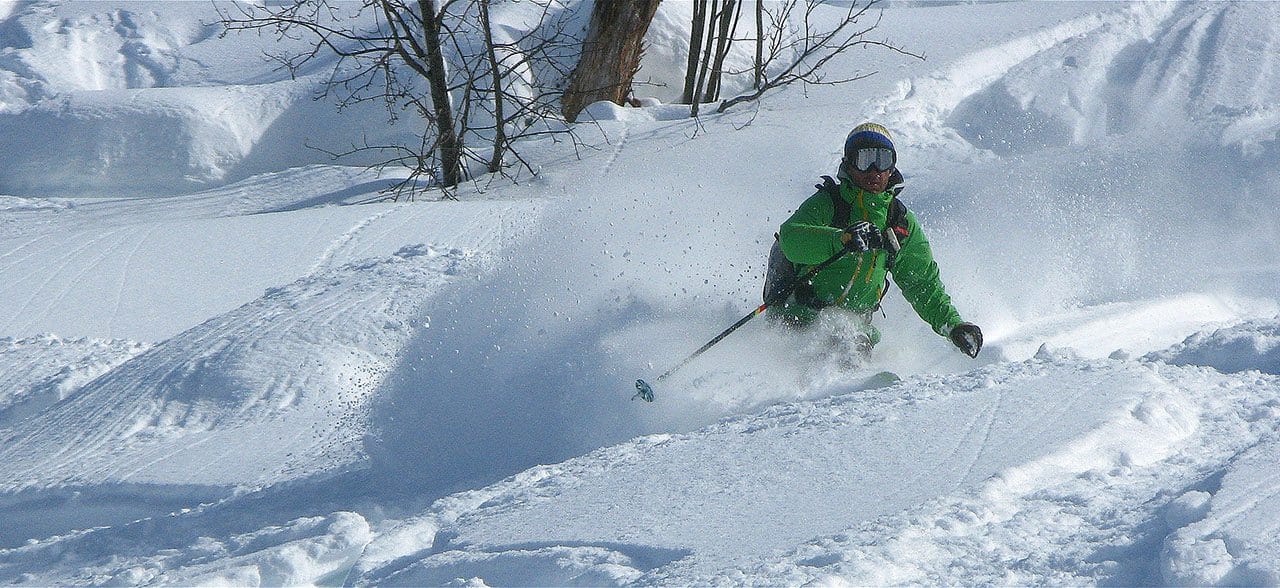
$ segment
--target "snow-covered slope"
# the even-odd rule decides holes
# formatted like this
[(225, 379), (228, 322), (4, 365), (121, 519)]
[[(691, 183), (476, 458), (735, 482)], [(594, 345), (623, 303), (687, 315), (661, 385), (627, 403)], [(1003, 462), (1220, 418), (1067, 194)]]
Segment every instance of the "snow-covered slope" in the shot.
[[(638, 583), (666, 585), (742, 584), (795, 585), (839, 579), (853, 585), (944, 583), (958, 576), (977, 583), (1013, 584), (1112, 580), (1122, 584), (1161, 582), (1148, 566), (1159, 559), (1162, 536), (1200, 519), (1196, 514), (1169, 514), (1180, 495), (1168, 489), (1194, 488), (1221, 463), (1271, 432), (1280, 401), (1280, 380), (1257, 376), (1249, 387), (1209, 371), (1103, 360), (1086, 361), (1045, 353), (1032, 360), (995, 366), (959, 377), (921, 378), (888, 388), (840, 394), (820, 401), (781, 405), (686, 435), (646, 437), (554, 466), (540, 467), (481, 491), (460, 517), (454, 500), (441, 501), (428, 517), (407, 523), (419, 535), (435, 535), (417, 557), (382, 562), (379, 552), (359, 565), (358, 585), (441, 585), (457, 578), (481, 577), (488, 583), (545, 585)], [(1255, 557), (1267, 551), (1272, 540), (1248, 529), (1241, 550)], [(1168, 569), (1180, 569), (1195, 550), (1177, 547), (1162, 557)], [(1165, 528), (1135, 528), (1138, 521), (1168, 514)], [(1273, 562), (1257, 571), (1274, 574)]]
[[(791, 87), (724, 115), (685, 120), (676, 105), (589, 108), (597, 122), (578, 127), (589, 149), (544, 142), (526, 148), (544, 166), (536, 180), (464, 188), (459, 201), (380, 202), (377, 191), (395, 180), (323, 161), (305, 142), (395, 130), (375, 110), (335, 113), (306, 74), (294, 81), (257, 58), (269, 38), (217, 35), (215, 5), (182, 2), (0, 3), (0, 135), (11, 148), (1, 156), (0, 258), (0, 521), (0, 581), (27, 585), (849, 584), (1280, 584), (1277, 344), (1280, 319), (1276, 87), (1280, 15), (1270, 3), (1137, 3), (959, 4), (891, 2), (875, 34), (927, 55), (925, 62), (882, 50), (855, 51), (834, 65), (842, 73), (879, 72), (856, 85)], [(777, 226), (835, 165), (846, 129), (870, 118), (893, 129), (909, 186), (903, 197), (927, 230), (948, 288), (965, 318), (983, 326), (988, 344), (976, 363), (933, 334), (892, 291), (878, 320), (886, 337), (861, 371), (836, 370), (810, 336), (752, 323), (658, 386), (657, 403), (628, 402), (636, 378), (657, 375), (758, 304), (764, 257)], [(687, 5), (663, 6), (641, 74), (657, 97), (677, 86)]]

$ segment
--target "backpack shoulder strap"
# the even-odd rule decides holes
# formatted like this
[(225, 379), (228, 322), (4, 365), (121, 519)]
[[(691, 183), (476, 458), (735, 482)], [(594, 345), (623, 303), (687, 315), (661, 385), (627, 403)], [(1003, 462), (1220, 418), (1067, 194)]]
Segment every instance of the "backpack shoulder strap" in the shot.
[(833, 206), (834, 213), (829, 225), (835, 228), (844, 229), (849, 225), (851, 210), (850, 204), (841, 197), (839, 184), (830, 176), (822, 175), (823, 183), (815, 186), (821, 191), (825, 192), (831, 199)]
[(900, 201), (899, 196), (905, 187), (905, 180), (900, 171), (895, 168), (888, 183), (892, 197), (890, 202), (886, 228), (894, 229), (900, 239), (909, 236), (907, 214), (907, 207)]
[(890, 203), (887, 221), (888, 227), (894, 230), (901, 237), (906, 237), (909, 233), (909, 225), (907, 217), (908, 208), (895, 196)]
[(905, 186), (905, 179), (899, 170), (895, 168), (891, 174), (887, 184), (895, 197), (897, 195), (902, 191)]

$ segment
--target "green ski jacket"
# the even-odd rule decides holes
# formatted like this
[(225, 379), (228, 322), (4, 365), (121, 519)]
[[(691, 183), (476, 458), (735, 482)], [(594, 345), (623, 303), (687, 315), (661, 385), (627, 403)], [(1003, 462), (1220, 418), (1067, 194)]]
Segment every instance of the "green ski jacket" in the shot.
[[(962, 321), (943, 285), (929, 243), (913, 213), (906, 211), (908, 236), (899, 235), (900, 249), (891, 272), (886, 270), (887, 253), (882, 250), (847, 255), (814, 276), (812, 283), (816, 300), (822, 305), (835, 305), (852, 279), (852, 284), (841, 306), (855, 312), (868, 314), (878, 307), (888, 272), (917, 313), (940, 335), (947, 336), (952, 328)], [(841, 229), (830, 226), (835, 211), (831, 198), (825, 191), (820, 190), (804, 202), (792, 216), (782, 224), (779, 233), (779, 243), (783, 253), (796, 267), (797, 273), (802, 273), (831, 257), (842, 248)], [(850, 205), (850, 222), (869, 221), (882, 231), (887, 227), (892, 192), (870, 193), (856, 186), (847, 178), (841, 178), (840, 194)], [(802, 320), (811, 319), (817, 313), (789, 307), (781, 310)]]

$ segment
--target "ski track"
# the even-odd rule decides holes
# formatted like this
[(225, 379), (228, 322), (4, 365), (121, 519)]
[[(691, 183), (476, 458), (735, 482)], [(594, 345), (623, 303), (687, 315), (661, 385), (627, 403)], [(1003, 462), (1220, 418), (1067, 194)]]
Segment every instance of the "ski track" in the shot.
[(114, 333), (124, 295), (133, 261), (143, 243), (149, 239), (156, 229), (152, 227), (144, 231), (135, 231), (134, 236), (136, 240), (135, 245), (126, 256), (118, 275), (115, 291), (115, 298), (112, 304), (111, 316), (107, 325), (107, 335)]
[(180, 445), (167, 451), (162, 452), (159, 456), (143, 463), (130, 471), (122, 472), (114, 472), (109, 470), (96, 472), (100, 475), (108, 475), (122, 483), (130, 481), (133, 477), (166, 460), (207, 443), (215, 438), (211, 435), (196, 440), (190, 443)]
[[(1070, 470), (1055, 474), (1051, 467), (1036, 477), (1011, 485), (999, 476), (973, 490), (961, 490), (911, 510), (831, 536), (814, 540), (788, 553), (764, 558), (768, 562), (712, 577), (697, 577), (696, 583), (807, 584), (811, 583), (888, 584), (945, 583), (945, 578), (958, 574), (992, 583), (1019, 585), (1045, 579), (1071, 584), (1117, 581), (1122, 584), (1160, 582), (1149, 577), (1113, 575), (1151, 570), (1159, 554), (1143, 550), (1142, 544), (1154, 544), (1159, 552), (1159, 536), (1146, 536), (1146, 526), (1159, 533), (1162, 506), (1179, 493), (1167, 494), (1169, 483), (1191, 484), (1205, 475), (1205, 466), (1256, 445), (1268, 432), (1261, 429), (1233, 446), (1221, 447), (1201, 442), (1223, 434), (1217, 427), (1202, 427), (1187, 440), (1166, 447), (1167, 454), (1148, 465), (1124, 464), (1106, 450), (1108, 440), (1095, 431), (1080, 440), (1086, 444), (1061, 456), (1046, 456), (1041, 463), (1070, 465)], [(1266, 395), (1253, 399), (1237, 390), (1231, 404), (1219, 408), (1221, 416), (1245, 423), (1254, 403), (1263, 403), (1280, 391), (1280, 382), (1272, 382)], [(1178, 380), (1161, 379), (1183, 392), (1208, 400), (1215, 392), (1198, 393), (1194, 368), (1188, 368)], [(1055, 548), (1060, 551), (1047, 560), (1045, 555)], [(1091, 448), (1093, 437), (1105, 444)], [(1202, 419), (1202, 423), (1215, 424), (1223, 421)], [(1218, 376), (1219, 382), (1230, 382), (1230, 377)], [(1108, 560), (1120, 567), (1107, 569)], [(1136, 560), (1110, 560), (1122, 556)]]
[[(1112, 450), (1143, 439), (1112, 438), (1111, 431), (1131, 436), (1129, 419), (1145, 422), (1143, 414), (1121, 404), (1105, 413), (1095, 427), (1080, 430), (1058, 451), (1016, 465), (991, 479), (976, 475), (972, 466), (958, 479), (959, 468), (939, 473), (962, 483), (949, 485), (937, 497), (903, 513), (890, 513), (844, 532), (803, 545), (821, 545), (829, 540), (835, 550), (818, 556), (794, 554), (780, 557), (778, 563), (797, 562), (808, 568), (803, 576), (778, 575), (767, 563), (758, 568), (745, 561), (745, 575), (725, 570), (724, 575), (693, 573), (696, 568), (677, 562), (670, 567), (649, 568), (639, 584), (804, 584), (821, 580), (825, 571), (858, 584), (939, 582), (946, 577), (946, 562), (993, 571), (1015, 563), (1001, 558), (1017, 555), (1018, 540), (997, 545), (1016, 549), (1013, 553), (982, 554), (983, 538), (1010, 533), (1033, 533), (1028, 549), (1040, 549), (1044, 539), (1035, 533), (1098, 533), (1103, 548), (1157, 515), (1162, 499), (1142, 493), (1162, 492), (1160, 485), (1148, 486), (1162, 476), (1199, 477), (1199, 469), (1223, 450), (1212, 446), (1200, 456), (1184, 460), (1184, 452), (1201, 446), (1197, 438), (1213, 438), (1221, 432), (1200, 426), (1192, 436), (1176, 443), (1170, 441), (1182, 434), (1176, 421), (1145, 423), (1156, 447), (1135, 464)], [(963, 392), (936, 390), (939, 380), (913, 379), (885, 391), (886, 400), (908, 395), (914, 401), (898, 401), (895, 408), (860, 409), (872, 396), (842, 397), (773, 407), (761, 415), (741, 418), (663, 442), (660, 436), (602, 450), (560, 465), (537, 468), (472, 495), (472, 505), (459, 513), (444, 499), (433, 508), (447, 543), (358, 578), (356, 583), (415, 583), (438, 576), (410, 574), (438, 554), (491, 554), (496, 565), (501, 566), (501, 555), (517, 548), (598, 545), (626, 554), (627, 545), (605, 539), (612, 525), (628, 528), (619, 521), (601, 523), (602, 539), (570, 543), (554, 540), (556, 524), (581, 525), (579, 501), (599, 500), (598, 493), (615, 492), (636, 475), (622, 475), (634, 458), (655, 468), (668, 463), (666, 473), (681, 481), (676, 464), (690, 464), (688, 452), (722, 444), (714, 438), (735, 430), (747, 437), (734, 437), (740, 443), (761, 443), (775, 437), (788, 439), (787, 444), (816, 446), (821, 436), (856, 434), (847, 429), (878, 426), (918, 412), (946, 410), (966, 398), (981, 399), (982, 385)], [(1084, 373), (1078, 383), (1096, 398), (1110, 389), (1117, 376), (1126, 382), (1123, 392), (1141, 399), (1138, 406), (1176, 407), (1182, 394), (1211, 399), (1213, 392), (1197, 393), (1196, 368), (1168, 370), (1170, 391), (1141, 392), (1134, 387), (1151, 373), (1141, 365), (1116, 362), (1084, 362), (1061, 359), (990, 368), (1002, 370), (993, 387), (1017, 390), (1027, 374), (1047, 377), (1039, 369)], [(990, 447), (993, 417), (1003, 413), (1004, 400), (992, 400), (974, 419), (956, 423), (959, 439), (984, 439), (982, 447)], [(918, 540), (936, 541), (944, 557), (920, 561), (924, 575), (864, 575), (879, 562), (910, 567), (912, 546), (933, 549)], [(1259, 399), (1234, 392), (1238, 406), (1222, 406), (1217, 414), (1235, 420), (1253, 410), (1248, 406), (1280, 391), (1278, 381)], [(1077, 509), (1102, 516), (1083, 531), (1046, 519), (1058, 508), (1073, 518)], [(1075, 495), (1077, 486), (1106, 488), (1119, 481), (1126, 490), (1085, 500)], [(1100, 499), (1124, 508), (1123, 517), (1137, 517), (1120, 524), (1088, 502)], [(494, 529), (516, 530), (526, 528), (530, 542), (511, 546), (500, 533), (489, 538)], [(747, 520), (768, 516), (756, 501), (744, 500)], [(559, 523), (545, 518), (557, 512), (538, 506), (550, 503), (571, 512)], [(467, 574), (487, 577), (486, 572), (503, 573), (478, 561)], [(1033, 422), (1043, 421), (1043, 413), (1023, 407), (1019, 414)], [(1056, 391), (1042, 383), (1030, 391), (1039, 397), (1056, 395)], [(1063, 581), (1097, 581), (1106, 575), (1063, 576)], [(1003, 582), (1018, 584), (1039, 576), (1004, 576)], [(703, 488), (687, 488), (694, 503), (705, 498)], [(738, 488), (737, 484), (705, 479), (713, 487)], [(490, 517), (506, 520), (511, 524), (483, 525)], [(1092, 563), (1087, 553), (1072, 552), (1071, 557)], [(1091, 544), (1059, 538), (1072, 548)], [(859, 537), (884, 538), (867, 544), (857, 543)], [(1021, 428), (1004, 430), (1004, 436), (1019, 436)], [(1001, 584), (1001, 576), (979, 576)], [(614, 475), (593, 474), (619, 467)], [(657, 451), (668, 443), (680, 449)], [(1165, 464), (1181, 474), (1165, 474)], [(980, 376), (962, 376), (969, 381), (981, 381)], [(612, 455), (628, 455), (632, 459), (616, 460)], [(1217, 381), (1230, 382), (1231, 378), (1217, 375)], [(549, 541), (534, 541), (545, 532)], [(645, 505), (658, 496), (646, 494)], [(594, 487), (583, 496), (577, 489)], [(1244, 439), (1244, 447), (1257, 442)]]
[[(36, 236), (13, 249), (9, 250), (0, 256), (0, 260), (4, 260), (16, 253), (39, 242), (49, 238), (49, 233), (44, 233)], [(23, 257), (6, 262), (8, 264), (6, 270), (13, 267), (17, 264), (35, 254), (38, 251), (34, 250), (32, 252)]]
[(627, 145), (629, 139), (631, 123), (623, 121), (620, 131), (620, 136), (617, 142), (613, 147), (609, 156), (602, 166), (598, 175), (603, 176), (608, 174)]
[(935, 152), (944, 159), (967, 161), (985, 157), (947, 125), (947, 120), (962, 102), (989, 86), (1008, 76), (1015, 68), (1036, 56), (1068, 42), (1126, 20), (1137, 21), (1124, 27), (1135, 37), (1140, 37), (1144, 28), (1156, 28), (1155, 22), (1166, 22), (1178, 12), (1173, 5), (1129, 5), (1109, 12), (1089, 14), (962, 56), (954, 62), (927, 76), (904, 80), (896, 92), (878, 100), (873, 100), (869, 112), (915, 147)]
[[(271, 422), (299, 410), (321, 414), (338, 409), (340, 421), (356, 414), (331, 403), (324, 394), (341, 393), (330, 378), (346, 369), (321, 356), (296, 351), (307, 347), (363, 363), (376, 357), (342, 351), (346, 346), (393, 351), (402, 332), (388, 338), (377, 329), (355, 334), (352, 342), (329, 342), (332, 333), (347, 333), (354, 317), (411, 316), (422, 296), (413, 293), (407, 303), (399, 300), (407, 292), (436, 289), (443, 283), (442, 264), (454, 265), (456, 256), (432, 254), (414, 262), (412, 256), (387, 263), (412, 269), (419, 276), (390, 287), (376, 286), (369, 279), (403, 281), (394, 274), (364, 279), (361, 265), (330, 270), (297, 282), (167, 342), (98, 378), (84, 392), (46, 412), (39, 430), (23, 434), (21, 443), (0, 449), (0, 454), (25, 454), (41, 445), (56, 445), (38, 458), (18, 458), (27, 465), (11, 475), (10, 490), (79, 482), (132, 479), (167, 458), (198, 447), (227, 431), (256, 422)], [(228, 407), (204, 406), (191, 393), (212, 385), (225, 385), (220, 378), (235, 377), (234, 384), (251, 386)], [(281, 352), (278, 369), (237, 375), (251, 356)], [(340, 429), (333, 432), (316, 431), (313, 441), (319, 449), (352, 435)], [(344, 291), (341, 281), (354, 279), (358, 287)], [(136, 393), (147, 388), (160, 393), (159, 397)], [(46, 480), (32, 485), (24, 480), (35, 476)], [(79, 424), (86, 420), (97, 424), (89, 429)], [(195, 434), (192, 442), (176, 441)]]
[[(398, 223), (392, 225), (372, 239), (365, 239), (363, 244), (360, 245), (358, 250), (353, 253), (353, 257), (359, 258), (371, 255), (376, 244), (383, 241), (396, 234), (399, 234), (401, 229), (412, 223), (421, 222), (421, 219), (417, 216), (411, 208), (404, 208), (405, 213), (398, 215), (400, 217)], [(455, 242), (459, 240), (455, 237), (451, 236), (442, 240), (448, 242)], [(507, 210), (504, 210), (497, 216), (504, 217), (511, 211)], [(461, 233), (463, 234), (471, 233), (470, 229)], [(469, 225), (470, 228), (475, 225)]]
[[(136, 230), (118, 239), (109, 246), (102, 249), (96, 257), (81, 266), (74, 276), (60, 289), (57, 295), (50, 298), (40, 314), (46, 314), (58, 306), (66, 299), (69, 292), (82, 286), (81, 279), (90, 271), (96, 269), (113, 253), (120, 248), (132, 237), (136, 237)], [(116, 233), (125, 232), (121, 230)]]
[(79, 259), (79, 254), (111, 235), (115, 234), (119, 230), (113, 230), (100, 234), (61, 256), (59, 265), (51, 271), (46, 268), (27, 274), (22, 281), (32, 278), (41, 273), (47, 273), (44, 280), (13, 313), (6, 325), (6, 330), (12, 330), (14, 322), (24, 315), (33, 302), (37, 299), (42, 291), (71, 264)]
[[(1001, 389), (997, 388), (995, 392), (995, 397), (982, 412), (980, 417), (983, 422), (980, 434), (981, 440), (971, 458), (967, 460), (962, 474), (951, 488), (952, 493), (960, 488), (965, 480), (969, 480), (991, 443), (992, 429), (996, 418), (999, 414), (1004, 393)], [(972, 443), (964, 445), (972, 448)], [(947, 459), (948, 464), (953, 460)], [(967, 432), (965, 438), (970, 437)]]
[(406, 205), (402, 204), (373, 214), (359, 221), (341, 235), (333, 240), (308, 271), (308, 275), (313, 275), (326, 268), (342, 249), (354, 240), (358, 234), (383, 217), (402, 209)]

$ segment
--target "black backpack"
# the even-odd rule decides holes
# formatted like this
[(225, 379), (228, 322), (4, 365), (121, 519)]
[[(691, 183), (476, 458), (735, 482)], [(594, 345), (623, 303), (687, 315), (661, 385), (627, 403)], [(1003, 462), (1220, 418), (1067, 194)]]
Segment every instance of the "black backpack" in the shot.
[[(767, 302), (777, 293), (783, 290), (796, 280), (798, 273), (794, 264), (784, 256), (779, 243), (779, 236), (775, 232), (775, 239), (770, 252), (762, 298)], [(888, 221), (889, 228), (893, 229), (900, 241), (908, 236), (907, 208), (897, 197), (904, 187), (904, 180), (901, 174), (895, 169), (889, 180), (890, 189), (893, 195), (890, 202)], [(827, 225), (841, 229), (850, 226), (851, 205), (841, 197), (839, 184), (832, 177), (823, 175), (823, 183), (814, 186), (829, 196), (833, 204), (833, 217)], [(825, 303), (817, 299), (811, 283), (807, 282), (796, 287), (793, 295), (796, 303), (820, 309)], [(895, 259), (895, 252), (887, 250), (886, 269), (892, 270)], [(888, 289), (888, 275), (886, 275), (886, 283), (881, 294), (881, 299)]]

